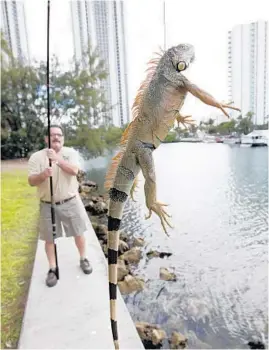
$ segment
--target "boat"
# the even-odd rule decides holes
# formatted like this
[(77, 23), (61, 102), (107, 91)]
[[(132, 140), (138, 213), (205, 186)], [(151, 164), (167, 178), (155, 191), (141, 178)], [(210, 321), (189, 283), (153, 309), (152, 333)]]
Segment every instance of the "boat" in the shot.
[(180, 138), (180, 142), (186, 142), (197, 143), (202, 142), (202, 140), (196, 137), (182, 137), (184, 138)]
[(216, 143), (223, 143), (224, 141), (224, 137), (218, 136), (215, 138)]
[(216, 139), (215, 136), (207, 135), (205, 135), (204, 139), (203, 137), (203, 142), (206, 143), (216, 143)]
[(243, 147), (246, 146), (255, 147), (268, 146), (269, 132), (269, 130), (255, 130), (250, 133), (246, 135), (242, 135), (241, 138), (241, 144)]
[(233, 145), (242, 143), (241, 142), (240, 137), (238, 137), (231, 135), (232, 136), (227, 136), (223, 139), (223, 143), (226, 144), (231, 144)]

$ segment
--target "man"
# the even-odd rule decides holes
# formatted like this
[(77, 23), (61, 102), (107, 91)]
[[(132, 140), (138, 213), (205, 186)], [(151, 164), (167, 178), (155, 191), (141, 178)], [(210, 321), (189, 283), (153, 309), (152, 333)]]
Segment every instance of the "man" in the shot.
[[(52, 176), (53, 184), (53, 192), (55, 204), (56, 238), (63, 236), (62, 224), (67, 237), (73, 236), (80, 256), (80, 267), (86, 275), (92, 273), (92, 268), (85, 254), (85, 240), (84, 233), (87, 229), (86, 223), (87, 215), (84, 207), (78, 193), (78, 184), (76, 176), (79, 169), (79, 164), (78, 153), (73, 149), (68, 147), (64, 147), (64, 137), (62, 127), (55, 125), (50, 126), (51, 149), (46, 148), (32, 154), (28, 163), (28, 181), (31, 186), (36, 186), (38, 195), (40, 199), (40, 220), (39, 225), (40, 239), (45, 241), (45, 249), (49, 265), (49, 269), (46, 280), (47, 287), (51, 287), (55, 286), (57, 282), (54, 246), (52, 230), (51, 209), (50, 176)], [(51, 167), (49, 167), (49, 157), (52, 162)], [(46, 136), (45, 141), (48, 145), (48, 136)]]

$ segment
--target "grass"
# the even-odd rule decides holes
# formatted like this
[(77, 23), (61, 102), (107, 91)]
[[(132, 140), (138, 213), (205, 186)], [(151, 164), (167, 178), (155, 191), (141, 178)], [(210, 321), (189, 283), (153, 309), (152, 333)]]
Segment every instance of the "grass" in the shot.
[(36, 188), (30, 187), (27, 181), (27, 170), (14, 170), (12, 171), (2, 172), (1, 176), (2, 194), (1, 192), (2, 209), (1, 248), (1, 264), (2, 272), (1, 295), (1, 307), (2, 311), (1, 320), (1, 348), (16, 348), (18, 343), (29, 286), (35, 254), (37, 241), (37, 232), (38, 202), (36, 196)]

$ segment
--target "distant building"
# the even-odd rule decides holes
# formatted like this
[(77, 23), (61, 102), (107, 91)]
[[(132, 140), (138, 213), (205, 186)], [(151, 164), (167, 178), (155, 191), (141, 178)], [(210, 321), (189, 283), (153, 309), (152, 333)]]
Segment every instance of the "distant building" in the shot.
[(88, 1), (82, 0), (80, 1), (70, 1), (71, 10), (74, 52), (77, 61), (81, 60), (82, 52), (87, 48), (89, 40), (93, 47), (97, 47), (100, 56), (105, 62), (106, 68), (109, 74), (108, 78), (103, 82), (102, 86), (106, 93), (106, 98), (109, 105), (114, 107), (109, 114), (113, 125), (118, 126), (122, 126), (129, 122), (128, 84), (127, 76), (125, 40), (124, 23), (124, 1)]
[(1, 28), (7, 41), (13, 56), (17, 58), (21, 61), (28, 62), (30, 61), (30, 55), (28, 43), (28, 38), (26, 22), (25, 11), (24, 5), (23, 1), (9, 1), (1, 0)]
[(234, 105), (241, 107), (243, 117), (249, 112), (253, 112), (253, 122), (257, 125), (263, 124), (267, 122), (269, 97), (268, 62), (268, 22), (264, 21), (260, 21), (252, 23), (236, 25), (232, 30), (228, 32), (228, 90), (229, 98), (234, 101)]

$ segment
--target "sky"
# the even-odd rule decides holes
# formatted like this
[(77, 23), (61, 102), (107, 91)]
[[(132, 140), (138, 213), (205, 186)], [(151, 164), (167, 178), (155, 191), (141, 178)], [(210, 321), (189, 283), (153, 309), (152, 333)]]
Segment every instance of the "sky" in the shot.
[[(269, 0), (248, 1), (244, 0), (183, 0), (165, 0), (166, 34), (166, 48), (184, 42), (194, 44), (196, 59), (186, 75), (191, 81), (221, 101), (227, 101), (227, 35), (234, 25), (253, 22), (259, 20), (269, 20)], [(127, 55), (129, 100), (131, 105), (139, 86), (145, 75), (146, 65), (152, 56), (160, 47), (164, 48), (164, 31), (163, 18), (164, 0), (124, 0), (125, 10), (125, 24)], [(58, 56), (64, 67), (67, 66), (73, 54), (73, 42), (71, 22), (70, 5), (68, 0), (51, 0), (50, 52)], [(46, 60), (47, 1), (41, 0), (24, 0), (31, 56), (41, 60)], [(197, 121), (222, 115), (217, 109), (206, 105), (191, 95), (189, 93), (181, 113), (192, 116)]]

